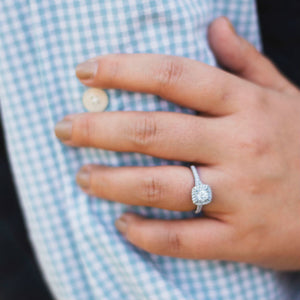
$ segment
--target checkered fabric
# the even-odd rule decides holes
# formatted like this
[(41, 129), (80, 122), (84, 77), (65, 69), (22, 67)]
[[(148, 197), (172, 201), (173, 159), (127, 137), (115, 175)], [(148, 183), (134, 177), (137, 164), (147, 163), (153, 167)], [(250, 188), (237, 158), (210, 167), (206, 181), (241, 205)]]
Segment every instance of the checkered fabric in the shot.
[[(136, 212), (145, 216), (166, 219), (191, 217), (193, 213), (182, 213), (142, 207), (130, 207), (87, 196), (75, 184), (75, 174), (82, 165), (89, 163), (97, 163), (111, 166), (180, 164), (139, 154), (110, 152), (96, 149), (72, 149), (61, 144), (54, 135), (54, 125), (67, 114), (84, 112), (81, 97), (86, 88), (75, 78), (74, 69), (77, 64), (94, 56), (109, 53), (128, 53), (145, 52), (170, 54), (192, 58), (213, 65), (215, 61), (206, 39), (207, 25), (219, 15), (226, 15), (233, 23), (240, 34), (259, 48), (259, 37), (254, 2), (250, 0), (61, 0), (0, 0), (0, 91), (2, 111), (12, 166), (32, 243), (46, 279), (56, 299), (73, 300), (115, 299), (184, 300), (242, 300), (296, 300), (296, 280), (292, 275), (265, 270), (246, 264), (217, 261), (187, 260), (152, 255), (138, 249), (126, 242), (114, 227), (114, 221), (125, 210)], [(177, 106), (155, 96), (108, 89), (110, 111), (123, 110), (151, 111), (160, 110), (193, 113), (193, 111)]]

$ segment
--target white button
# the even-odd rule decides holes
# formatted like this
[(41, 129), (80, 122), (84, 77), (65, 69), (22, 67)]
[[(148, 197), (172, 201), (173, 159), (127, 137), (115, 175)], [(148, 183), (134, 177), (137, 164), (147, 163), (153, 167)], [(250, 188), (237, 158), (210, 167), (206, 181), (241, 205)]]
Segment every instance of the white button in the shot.
[(91, 89), (86, 90), (84, 94), (83, 95), (83, 99), (82, 99), (84, 107), (90, 112), (101, 112), (105, 110), (108, 104), (108, 97), (105, 91), (101, 89), (93, 88), (89, 88)]

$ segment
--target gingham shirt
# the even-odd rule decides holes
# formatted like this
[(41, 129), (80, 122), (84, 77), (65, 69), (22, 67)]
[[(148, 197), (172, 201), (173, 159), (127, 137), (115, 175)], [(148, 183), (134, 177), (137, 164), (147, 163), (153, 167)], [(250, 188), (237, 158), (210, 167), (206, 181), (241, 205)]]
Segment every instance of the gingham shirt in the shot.
[[(84, 112), (81, 97), (86, 88), (76, 79), (74, 71), (77, 64), (94, 56), (109, 53), (122, 53), (145, 52), (170, 54), (188, 57), (213, 65), (215, 60), (208, 46), (206, 35), (208, 24), (219, 15), (226, 15), (233, 23), (240, 34), (259, 47), (259, 38), (255, 6), (252, 0), (51, 0), (0, 0), (0, 92), (2, 112), (10, 156), (17, 187), (32, 243), (45, 277), (56, 299), (73, 300), (115, 299), (184, 300), (265, 300), (295, 300), (297, 291), (297, 276), (284, 273), (280, 273), (240, 263), (197, 260), (187, 260), (151, 255), (132, 246), (115, 230), (114, 221), (126, 209), (146, 216), (166, 219), (190, 217), (193, 213), (181, 213), (142, 207), (128, 207), (124, 205), (90, 197), (84, 194), (75, 183), (75, 174), (83, 164), (96, 163), (113, 166), (134, 165), (155, 165), (176, 163), (137, 154), (117, 153), (95, 149), (76, 149), (63, 146), (54, 135), (54, 125), (67, 114)], [(132, 110), (147, 111), (162, 110), (194, 113), (154, 96), (108, 89), (109, 103), (107, 110)]]

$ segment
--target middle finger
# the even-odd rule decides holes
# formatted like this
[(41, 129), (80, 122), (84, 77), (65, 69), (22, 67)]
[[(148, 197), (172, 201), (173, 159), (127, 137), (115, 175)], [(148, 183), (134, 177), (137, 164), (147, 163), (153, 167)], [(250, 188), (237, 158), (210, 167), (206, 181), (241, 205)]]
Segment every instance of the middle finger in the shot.
[(100, 113), (85, 113), (76, 115), (68, 116), (61, 122), (57, 124), (55, 131), (57, 136), (66, 144), (70, 146), (81, 147), (92, 147), (115, 151), (130, 152), (137, 152), (166, 159), (184, 161), (206, 164), (216, 164), (225, 154), (225, 145), (224, 138), (226, 132), (224, 124), (220, 123), (222, 118), (209, 118), (179, 113), (169, 112), (102, 112)]

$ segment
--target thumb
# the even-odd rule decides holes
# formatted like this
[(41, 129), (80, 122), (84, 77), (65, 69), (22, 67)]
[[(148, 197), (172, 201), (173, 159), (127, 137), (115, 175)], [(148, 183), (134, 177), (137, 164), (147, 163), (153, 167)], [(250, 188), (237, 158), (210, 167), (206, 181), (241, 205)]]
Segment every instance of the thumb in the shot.
[(233, 73), (256, 84), (282, 92), (293, 94), (299, 90), (283, 76), (269, 59), (268, 59), (255, 49), (256, 48), (243, 38), (237, 35), (232, 24), (230, 22), (226, 17), (220, 17), (211, 23), (208, 32), (208, 37), (211, 48), (220, 64)]

